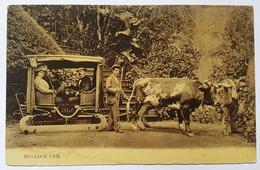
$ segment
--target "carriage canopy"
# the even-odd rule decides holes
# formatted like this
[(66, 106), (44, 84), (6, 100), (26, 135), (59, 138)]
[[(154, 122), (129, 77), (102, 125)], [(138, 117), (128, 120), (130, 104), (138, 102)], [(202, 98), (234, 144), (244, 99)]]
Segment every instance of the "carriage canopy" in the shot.
[(96, 86), (96, 99), (95, 110), (99, 109), (100, 98), (100, 94), (102, 90), (103, 85), (102, 84), (102, 74), (103, 70), (104, 58), (98, 56), (94, 56), (72, 55), (28, 55), (26, 56), (28, 59), (29, 63), (27, 81), (26, 103), (27, 107), (27, 113), (31, 113), (35, 107), (35, 93), (34, 86), (35, 70), (38, 66), (42, 64), (46, 64), (47, 65), (49, 69), (62, 68), (93, 68), (95, 71), (95, 78), (94, 78)]

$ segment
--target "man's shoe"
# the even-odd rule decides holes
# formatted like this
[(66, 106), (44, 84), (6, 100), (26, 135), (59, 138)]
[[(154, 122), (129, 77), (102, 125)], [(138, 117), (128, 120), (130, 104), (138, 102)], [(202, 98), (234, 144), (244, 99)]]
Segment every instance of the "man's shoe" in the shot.
[(230, 134), (226, 132), (222, 132), (222, 135), (227, 136), (231, 135)]
[(236, 130), (231, 130), (232, 133), (242, 133), (240, 131)]
[(119, 133), (123, 133), (125, 132), (121, 130), (117, 130), (114, 132)]
[(107, 127), (103, 129), (105, 130), (103, 131), (114, 131), (114, 129), (109, 127)]

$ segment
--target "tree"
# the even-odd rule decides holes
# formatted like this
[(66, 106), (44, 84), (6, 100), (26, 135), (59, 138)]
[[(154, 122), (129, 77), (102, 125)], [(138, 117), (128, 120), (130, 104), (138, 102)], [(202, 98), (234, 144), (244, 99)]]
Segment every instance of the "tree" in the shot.
[(223, 63), (214, 66), (214, 74), (212, 75), (213, 79), (220, 81), (226, 74), (231, 72), (237, 80), (237, 82), (239, 97), (238, 99), (239, 107), (238, 115), (236, 124), (240, 127), (247, 141), (255, 141), (256, 136), (255, 103), (254, 73), (254, 71), (249, 73), (249, 70), (254, 70), (254, 34), (253, 7), (236, 7), (231, 13), (230, 19), (228, 21), (226, 25), (223, 43), (217, 50), (212, 53), (212, 56), (220, 59)]
[(46, 32), (43, 28), (39, 27), (37, 23), (23, 10), (21, 6), (9, 6), (8, 10), (7, 29), (7, 67), (8, 73), (15, 73), (16, 71), (20, 71), (20, 69), (24, 69), (27, 65), (25, 55), (40, 54), (59, 54), (63, 53), (62, 49), (58, 45)]
[(216, 80), (219, 77), (223, 77), (225, 73), (230, 72), (234, 72), (236, 77), (237, 78), (247, 75), (248, 65), (250, 60), (254, 60), (254, 37), (253, 12), (251, 7), (236, 7), (231, 13), (230, 19), (228, 21), (225, 29), (224, 38), (222, 45), (215, 51), (212, 54), (213, 57), (218, 57), (223, 61), (221, 65), (215, 65), (215, 73), (213, 76)]
[(153, 6), (149, 7), (144, 7), (138, 15), (143, 16), (135, 38), (138, 39), (138, 43), (144, 57), (139, 60), (135, 63), (143, 70), (145, 75), (151, 77), (186, 77), (195, 78), (194, 70), (196, 69), (198, 60), (200, 56), (199, 52), (194, 49), (192, 45), (194, 32), (195, 23), (193, 21), (194, 14), (190, 7), (186, 6)]
[(62, 50), (52, 38), (47, 34), (45, 30), (38, 25), (33, 18), (26, 13), (21, 6), (8, 6), (7, 25), (7, 111), (17, 106), (14, 103), (14, 93), (21, 92), (25, 92), (25, 87), (27, 76), (26, 69), (28, 65), (28, 62), (25, 56), (27, 55), (40, 54), (63, 54)]
[[(42, 20), (37, 22), (42, 26), (48, 28), (54, 22), (62, 24), (64, 29), (58, 29), (51, 35), (64, 35), (65, 40), (55, 39), (63, 45), (66, 45), (73, 49), (81, 49), (81, 54), (90, 55), (98, 55), (106, 58), (106, 63), (109, 67), (116, 62), (123, 62), (127, 70), (135, 70), (143, 76), (162, 77), (196, 77), (192, 70), (196, 69), (196, 64), (200, 56), (199, 52), (192, 48), (192, 42), (194, 24), (192, 20), (194, 16), (192, 10), (187, 6), (95, 6), (74, 6), (66, 5), (64, 6), (32, 6), (25, 6), (26, 9), (35, 19), (44, 18), (47, 23), (43, 23)], [(162, 64), (155, 65), (157, 59), (161, 59)], [(55, 22), (50, 19), (55, 17)], [(74, 28), (74, 31), (70, 30), (70, 28)], [(148, 72), (152, 69), (152, 73)], [(163, 66), (167, 63), (166, 67)]]

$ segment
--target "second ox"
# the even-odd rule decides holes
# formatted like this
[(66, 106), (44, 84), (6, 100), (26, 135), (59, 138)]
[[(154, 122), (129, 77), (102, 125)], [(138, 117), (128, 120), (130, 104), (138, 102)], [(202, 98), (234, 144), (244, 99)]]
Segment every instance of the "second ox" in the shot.
[(155, 109), (166, 108), (164, 107), (177, 111), (178, 118), (179, 124), (179, 128), (184, 120), (185, 132), (189, 135), (193, 135), (190, 128), (190, 113), (192, 112), (203, 103), (206, 104), (213, 104), (212, 96), (211, 87), (209, 83), (202, 83), (196, 80), (192, 80), (187, 78), (142, 78), (135, 81), (133, 85), (133, 90), (129, 102), (134, 94), (135, 95), (136, 101), (136, 108), (137, 124), (142, 131), (145, 127), (146, 122), (144, 116), (145, 112), (151, 108), (157, 108)]

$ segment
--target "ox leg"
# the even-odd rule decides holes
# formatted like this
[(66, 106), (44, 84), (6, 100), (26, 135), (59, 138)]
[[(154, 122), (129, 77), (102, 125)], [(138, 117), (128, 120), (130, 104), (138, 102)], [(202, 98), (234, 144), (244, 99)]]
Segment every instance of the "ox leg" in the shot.
[(194, 136), (194, 135), (190, 128), (190, 112), (189, 108), (185, 109), (184, 109), (183, 113), (185, 125), (185, 132), (189, 137)]
[(185, 131), (187, 132), (191, 132), (190, 125), (190, 114), (188, 113), (190, 113), (188, 109), (184, 109), (183, 113), (185, 125)]
[(183, 111), (179, 110), (177, 112), (178, 121), (179, 125), (183, 123), (182, 122), (184, 118), (182, 113), (181, 112)]
[(144, 103), (146, 104), (142, 105), (137, 114), (137, 118), (138, 116), (137, 120), (137, 124), (140, 129), (143, 130), (145, 129), (145, 127), (144, 123), (148, 124), (147, 123), (145, 119), (144, 114), (150, 104), (148, 103)]
[[(190, 112), (188, 106), (183, 106), (181, 110), (179, 111), (178, 112), (179, 129), (183, 131), (189, 136), (194, 136), (194, 135), (191, 130), (190, 127)], [(184, 121), (184, 128), (182, 122)]]
[(185, 119), (184, 117), (183, 110), (178, 110), (177, 112), (178, 122), (178, 126), (180, 130), (183, 130), (185, 126), (182, 125), (184, 124), (182, 124)]

